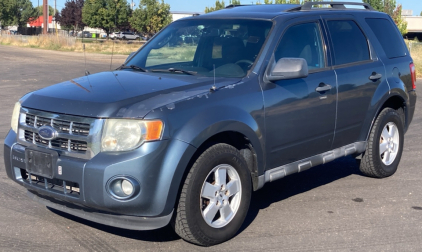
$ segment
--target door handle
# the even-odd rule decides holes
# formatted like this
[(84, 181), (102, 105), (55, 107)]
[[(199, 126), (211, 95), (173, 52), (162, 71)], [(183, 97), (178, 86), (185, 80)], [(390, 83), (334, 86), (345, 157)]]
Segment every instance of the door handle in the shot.
[(382, 76), (383, 75), (375, 72), (374, 71), (370, 77), (369, 75), (369, 79), (372, 80), (377, 80), (381, 78)]
[(315, 90), (318, 92), (324, 92), (329, 90), (333, 87), (331, 85), (323, 83), (320, 83), (318, 87)]

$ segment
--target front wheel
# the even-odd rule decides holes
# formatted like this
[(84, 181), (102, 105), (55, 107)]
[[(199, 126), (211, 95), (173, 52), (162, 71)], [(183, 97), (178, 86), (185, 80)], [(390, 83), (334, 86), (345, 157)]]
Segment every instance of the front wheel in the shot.
[(196, 161), (190, 170), (183, 186), (174, 223), (174, 227), (177, 234), (187, 241), (204, 246), (211, 246), (225, 241), (233, 237), (237, 232), (241, 226), (246, 216), (249, 207), (252, 187), (250, 174), (246, 162), (238, 150), (232, 146), (227, 144), (215, 144), (206, 150)]
[(393, 175), (396, 171), (400, 161), (402, 153), (404, 139), (403, 110), (395, 110), (391, 108), (386, 108), (381, 111), (374, 124), (369, 137), (366, 150), (362, 157), (360, 165), (360, 171), (367, 176), (378, 178), (384, 178)]

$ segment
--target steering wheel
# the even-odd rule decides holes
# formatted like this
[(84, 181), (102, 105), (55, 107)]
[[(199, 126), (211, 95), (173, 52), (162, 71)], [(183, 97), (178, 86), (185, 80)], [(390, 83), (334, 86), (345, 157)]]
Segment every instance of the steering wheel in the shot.
[(236, 62), (235, 63), (235, 64), (246, 63), (250, 64), (251, 65), (254, 63), (250, 60), (248, 60), (242, 59), (244, 60), (240, 60)]

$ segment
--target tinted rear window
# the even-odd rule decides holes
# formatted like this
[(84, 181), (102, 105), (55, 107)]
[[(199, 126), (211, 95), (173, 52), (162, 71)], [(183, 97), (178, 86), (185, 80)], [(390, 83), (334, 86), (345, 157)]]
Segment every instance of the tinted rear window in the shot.
[(406, 51), (403, 44), (402, 37), (400, 36), (390, 20), (384, 19), (367, 18), (366, 21), (376, 36), (388, 58), (392, 58), (401, 57), (406, 55)]
[(355, 22), (351, 20), (333, 20), (327, 22), (333, 45), (334, 57), (334, 64), (339, 65), (362, 61), (369, 60), (370, 56), (367, 41), (365, 36)]

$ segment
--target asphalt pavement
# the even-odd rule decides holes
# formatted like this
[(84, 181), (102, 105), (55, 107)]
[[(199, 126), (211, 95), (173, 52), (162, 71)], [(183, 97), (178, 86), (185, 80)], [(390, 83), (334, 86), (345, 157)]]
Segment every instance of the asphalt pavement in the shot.
[[(406, 135), (402, 159), (396, 174), (386, 179), (376, 179), (364, 177), (359, 171), (356, 161), (351, 157), (342, 158), (327, 164), (318, 166), (302, 173), (296, 174), (266, 185), (260, 190), (253, 193), (251, 206), (246, 220), (237, 236), (225, 243), (209, 248), (198, 247), (182, 240), (168, 227), (151, 231), (133, 231), (109, 227), (80, 219), (66, 214), (50, 210), (27, 198), (25, 189), (7, 178), (4, 168), (3, 153), (3, 141), (10, 127), (10, 121), (14, 103), (23, 95), (31, 91), (83, 75), (86, 70), (93, 73), (110, 69), (110, 55), (74, 53), (5, 46), (0, 46), (0, 222), (0, 251), (178, 251), (422, 251), (422, 157), (421, 153), (422, 107), (421, 99), (418, 99), (414, 119)], [(112, 69), (123, 63), (126, 56), (114, 55)], [(422, 79), (417, 82), (417, 91), (422, 90)]]

